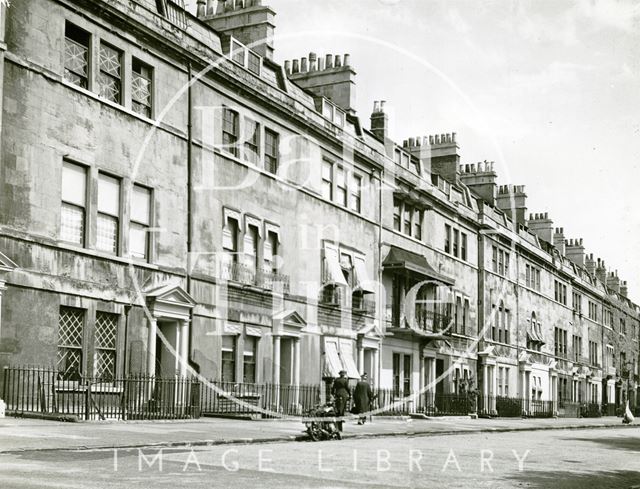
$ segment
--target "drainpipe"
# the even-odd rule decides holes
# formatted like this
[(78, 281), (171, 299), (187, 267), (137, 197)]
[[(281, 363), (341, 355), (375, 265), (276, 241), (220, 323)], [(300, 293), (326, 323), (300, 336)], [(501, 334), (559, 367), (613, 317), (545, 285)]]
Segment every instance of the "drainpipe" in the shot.
[[(193, 153), (192, 149), (193, 143), (193, 113), (192, 90), (192, 79), (193, 79), (191, 62), (189, 61), (187, 65), (188, 75), (188, 87), (187, 100), (188, 110), (187, 133), (188, 146), (187, 147), (187, 264), (186, 285), (188, 294), (192, 294), (191, 279), (191, 260), (192, 244), (193, 222), (193, 183), (192, 179), (193, 159)], [(194, 317), (193, 308), (190, 311), (188, 355), (188, 362), (198, 374), (200, 371), (200, 365), (192, 358), (192, 348), (194, 341)]]

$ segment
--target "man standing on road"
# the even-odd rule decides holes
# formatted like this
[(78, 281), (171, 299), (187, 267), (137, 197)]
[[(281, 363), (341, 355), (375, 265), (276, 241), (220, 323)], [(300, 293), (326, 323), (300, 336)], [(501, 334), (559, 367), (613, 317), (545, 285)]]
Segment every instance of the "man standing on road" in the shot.
[[(347, 373), (344, 369), (339, 372), (339, 377), (334, 382), (332, 392), (334, 396), (336, 416), (340, 417), (344, 417), (347, 403), (351, 396), (351, 394), (348, 382)], [(337, 422), (339, 431), (342, 431), (343, 425), (343, 419)]]
[(366, 414), (370, 409), (371, 402), (373, 399), (373, 392), (367, 378), (367, 373), (365, 373), (361, 376), (361, 380), (356, 384), (354, 395), (354, 402), (355, 404), (353, 412), (355, 414), (365, 414), (359, 417), (358, 425), (364, 425), (366, 421)]

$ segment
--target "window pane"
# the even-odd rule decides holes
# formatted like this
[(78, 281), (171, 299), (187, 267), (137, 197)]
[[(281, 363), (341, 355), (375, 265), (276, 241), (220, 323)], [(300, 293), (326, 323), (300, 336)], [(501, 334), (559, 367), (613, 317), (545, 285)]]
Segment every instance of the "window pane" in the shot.
[(259, 154), (259, 126), (256, 121), (246, 118), (245, 117), (244, 126), (244, 156), (245, 160), (255, 164), (258, 162)]
[(65, 30), (65, 72), (64, 76), (66, 80), (74, 84), (83, 88), (88, 88), (88, 60), (90, 35), (86, 32), (70, 23), (66, 23)]
[(115, 216), (119, 216), (120, 212), (120, 181), (117, 179), (100, 173), (98, 183), (98, 212), (105, 213)]
[(57, 368), (59, 377), (63, 379), (70, 379), (79, 380), (82, 370), (84, 313), (83, 310), (62, 306), (59, 311), (58, 342)]
[(60, 239), (72, 243), (83, 245), (84, 241), (84, 209), (79, 207), (63, 203), (61, 207), (61, 230)]
[(248, 51), (248, 64), (247, 68), (252, 72), (258, 75), (260, 74), (261, 58), (256, 54), (251, 51)]
[(84, 207), (86, 199), (86, 171), (84, 167), (70, 163), (64, 161), (62, 172), (62, 184), (61, 195), (63, 201), (74, 204), (78, 206)]
[(265, 169), (273, 173), (277, 173), (278, 155), (278, 137), (277, 133), (269, 130), (265, 130)]
[(98, 214), (97, 221), (97, 225), (96, 248), (103, 251), (107, 251), (113, 253), (117, 253), (118, 241), (118, 218), (104, 214)]
[(150, 210), (151, 192), (149, 189), (136, 185), (134, 185), (133, 189), (131, 207), (131, 220), (136, 221), (137, 223), (149, 225), (150, 223)]
[(96, 348), (94, 362), (94, 374), (97, 379), (110, 380), (114, 379), (116, 371), (117, 347), (117, 337), (118, 315), (99, 311), (96, 312), (95, 333), (95, 346)]
[(231, 56), (233, 61), (243, 66), (244, 66), (245, 52), (246, 48), (242, 45), (234, 41), (232, 43), (232, 51)]
[(115, 103), (120, 103), (121, 93), (121, 84), (120, 80), (121, 74), (121, 53), (115, 49), (107, 45), (101, 44), (100, 49), (100, 72), (98, 76), (99, 92), (101, 96)]
[(131, 222), (129, 238), (129, 244), (130, 254), (132, 257), (145, 259), (147, 258), (148, 248), (148, 227)]
[(151, 117), (152, 89), (152, 69), (137, 59), (133, 58), (132, 63), (132, 109), (136, 112), (147, 117)]

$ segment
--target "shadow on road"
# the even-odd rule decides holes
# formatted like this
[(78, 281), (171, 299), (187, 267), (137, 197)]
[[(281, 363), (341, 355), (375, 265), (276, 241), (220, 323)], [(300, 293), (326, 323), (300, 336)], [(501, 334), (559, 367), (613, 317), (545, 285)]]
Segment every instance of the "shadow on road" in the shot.
[(589, 442), (604, 445), (609, 448), (619, 449), (619, 450), (640, 452), (640, 437), (609, 437), (605, 438), (571, 438), (570, 441)]
[(583, 473), (577, 472), (549, 471), (535, 471), (525, 470), (507, 478), (514, 481), (513, 487), (519, 487), (549, 489), (583, 489), (587, 488), (628, 489), (633, 486), (640, 483), (640, 474), (635, 471), (604, 471)]

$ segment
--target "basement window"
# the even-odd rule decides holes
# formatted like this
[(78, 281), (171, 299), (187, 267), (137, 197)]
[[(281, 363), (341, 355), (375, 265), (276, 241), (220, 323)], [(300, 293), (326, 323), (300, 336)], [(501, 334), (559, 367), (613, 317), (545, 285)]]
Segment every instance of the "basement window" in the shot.
[(235, 39), (232, 38), (230, 44), (230, 51), (229, 56), (232, 61), (258, 76), (261, 74), (262, 62), (262, 57), (257, 54)]

